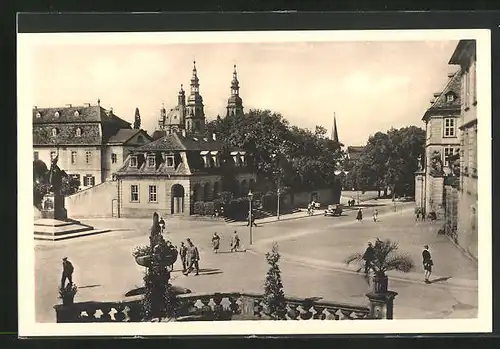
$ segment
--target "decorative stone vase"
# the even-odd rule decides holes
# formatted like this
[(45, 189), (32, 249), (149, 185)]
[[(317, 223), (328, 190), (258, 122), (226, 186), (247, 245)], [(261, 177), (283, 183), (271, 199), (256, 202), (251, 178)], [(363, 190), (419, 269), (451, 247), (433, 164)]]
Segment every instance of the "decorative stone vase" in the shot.
[(388, 289), (388, 278), (386, 275), (382, 276), (377, 276), (377, 275), (373, 277), (373, 292), (376, 293), (386, 293)]
[(150, 255), (146, 255), (144, 256), (139, 256), (135, 258), (137, 264), (144, 267), (148, 267), (150, 265), (152, 256)]

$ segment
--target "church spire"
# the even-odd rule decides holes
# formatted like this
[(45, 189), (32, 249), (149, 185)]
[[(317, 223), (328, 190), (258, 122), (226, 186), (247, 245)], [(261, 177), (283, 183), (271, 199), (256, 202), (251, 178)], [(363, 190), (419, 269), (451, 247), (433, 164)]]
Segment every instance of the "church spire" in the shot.
[(242, 100), (239, 95), (239, 83), (237, 75), (236, 64), (232, 67), (234, 68), (233, 73), (233, 78), (231, 82), (231, 94), (226, 108), (227, 112), (226, 116), (241, 114), (243, 114), (243, 109)]
[(197, 75), (196, 62), (197, 61), (193, 61), (193, 68), (191, 82), (191, 94), (194, 95), (195, 95), (199, 93), (199, 79)]
[(196, 65), (196, 61), (193, 61), (193, 65), (192, 76), (190, 83), (191, 89), (190, 94), (187, 101), (186, 107), (185, 128), (187, 132), (195, 134), (203, 134), (205, 129), (205, 117), (204, 110), (203, 99), (199, 92), (199, 79), (197, 73)]
[(336, 116), (334, 111), (334, 119), (333, 126), (332, 130), (331, 139), (336, 142), (339, 143), (338, 130), (337, 131)]

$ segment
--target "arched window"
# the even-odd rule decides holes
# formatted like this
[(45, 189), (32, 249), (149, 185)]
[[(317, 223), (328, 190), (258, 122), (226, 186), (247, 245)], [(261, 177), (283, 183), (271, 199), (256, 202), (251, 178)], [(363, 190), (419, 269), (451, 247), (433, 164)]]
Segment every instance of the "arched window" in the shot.
[(81, 129), (82, 128), (77, 128), (76, 131), (76, 135), (74, 136), (78, 137), (81, 137), (82, 132)]
[(60, 115), (58, 111), (56, 111), (54, 115), (56, 119), (57, 118), (60, 116)]
[(55, 128), (53, 128), (52, 131), (52, 135), (53, 137), (57, 136), (58, 132), (59, 131)]

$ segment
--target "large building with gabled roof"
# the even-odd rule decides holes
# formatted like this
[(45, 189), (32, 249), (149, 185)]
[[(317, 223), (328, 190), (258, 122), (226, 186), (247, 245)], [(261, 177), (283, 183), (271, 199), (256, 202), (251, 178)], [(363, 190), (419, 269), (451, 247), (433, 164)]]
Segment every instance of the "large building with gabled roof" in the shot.
[(112, 109), (108, 110), (102, 107), (99, 100), (97, 105), (86, 104), (81, 106), (67, 105), (63, 107), (56, 107), (44, 108), (34, 107), (32, 111), (33, 139), (33, 154), (34, 160), (43, 160), (49, 167), (52, 159), (58, 156), (58, 166), (67, 173), (80, 180), (82, 189), (89, 188), (112, 178), (115, 171), (121, 166), (129, 151), (147, 143), (153, 139), (145, 131), (132, 129), (131, 124), (114, 114)]
[[(251, 161), (245, 151), (232, 147), (228, 147), (222, 140), (218, 140), (215, 135), (208, 137), (187, 133), (186, 129), (168, 134), (137, 149), (128, 156), (124, 164), (116, 173), (119, 187), (119, 217), (145, 217), (157, 212), (162, 215), (190, 215), (193, 211), (194, 203), (213, 201), (221, 191), (232, 191), (236, 197), (245, 196), (255, 186), (256, 174), (252, 172)], [(231, 182), (231, 187), (227, 188), (228, 182), (224, 182), (224, 175), (228, 175), (235, 180)]]

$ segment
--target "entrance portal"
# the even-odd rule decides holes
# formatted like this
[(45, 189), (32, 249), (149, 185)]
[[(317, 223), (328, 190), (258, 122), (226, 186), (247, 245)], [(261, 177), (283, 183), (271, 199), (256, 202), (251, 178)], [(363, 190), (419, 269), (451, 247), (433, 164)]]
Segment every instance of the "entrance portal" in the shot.
[(181, 184), (176, 184), (172, 186), (171, 191), (171, 214), (180, 214), (184, 213), (184, 188)]

